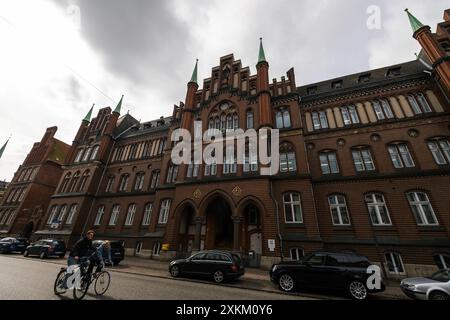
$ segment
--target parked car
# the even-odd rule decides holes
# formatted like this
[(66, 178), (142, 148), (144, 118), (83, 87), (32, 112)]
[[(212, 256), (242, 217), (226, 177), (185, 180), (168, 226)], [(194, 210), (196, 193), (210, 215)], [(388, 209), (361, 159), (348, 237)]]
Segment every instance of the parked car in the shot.
[(350, 295), (353, 299), (362, 300), (366, 299), (369, 293), (381, 292), (385, 290), (385, 285), (382, 280), (380, 274), (380, 288), (376, 289), (369, 289), (367, 285), (367, 280), (371, 274), (367, 273), (368, 267), (372, 265), (370, 261), (365, 257), (355, 253), (327, 252), (320, 251), (312, 253), (308, 255), (299, 261), (282, 262), (273, 265), (270, 271), (270, 277), (273, 282), (277, 284), (282, 291), (291, 292), (299, 288), (320, 289), (336, 290), (344, 292)]
[[(124, 243), (121, 241), (116, 241), (112, 240), (111, 242), (110, 240), (111, 246), (111, 255), (112, 261), (115, 265), (119, 265), (119, 264), (124, 258), (125, 252), (124, 247)], [(92, 244), (96, 247), (98, 247), (106, 241), (107, 240), (94, 240)], [(106, 260), (107, 256), (102, 257)]]
[(61, 240), (51, 239), (42, 239), (44, 240), (39, 240), (33, 243), (27, 247), (23, 254), (26, 257), (30, 255), (33, 256), (38, 256), (42, 259), (45, 259), (49, 257), (55, 257), (64, 258), (66, 251), (66, 247), (65, 242)]
[(18, 252), (23, 253), (28, 245), (28, 240), (24, 238), (19, 238), (7, 237), (0, 240), (0, 253), (4, 254), (7, 253)]
[(425, 277), (407, 278), (401, 281), (400, 287), (404, 294), (413, 299), (424, 300), (450, 300), (450, 269), (442, 269), (435, 273), (429, 277)]
[(189, 258), (172, 261), (169, 266), (169, 271), (172, 277), (178, 277), (183, 275), (200, 276), (204, 276), (212, 278), (217, 283), (221, 283), (227, 279), (236, 279), (242, 276), (245, 272), (243, 261), (237, 254), (226, 251), (208, 250), (210, 251), (202, 251), (193, 255)]

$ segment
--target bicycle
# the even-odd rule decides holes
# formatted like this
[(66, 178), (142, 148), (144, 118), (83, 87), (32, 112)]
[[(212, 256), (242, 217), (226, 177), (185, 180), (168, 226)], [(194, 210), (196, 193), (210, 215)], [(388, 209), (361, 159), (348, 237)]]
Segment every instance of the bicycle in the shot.
[[(89, 266), (91, 262), (90, 257), (81, 259), (79, 265), (81, 277), (79, 287), (77, 282), (73, 289), (73, 295), (74, 299), (79, 300), (83, 299), (87, 292), (91, 284), (94, 283), (94, 290), (96, 295), (100, 296), (106, 293), (109, 287), (110, 283), (111, 277), (109, 272), (105, 270), (98, 272), (93, 273), (92, 275), (87, 272)], [(54, 287), (54, 295), (61, 295), (67, 292), (68, 289), (65, 288), (65, 283), (63, 283), (67, 281), (67, 268), (63, 267), (59, 272), (55, 280)]]

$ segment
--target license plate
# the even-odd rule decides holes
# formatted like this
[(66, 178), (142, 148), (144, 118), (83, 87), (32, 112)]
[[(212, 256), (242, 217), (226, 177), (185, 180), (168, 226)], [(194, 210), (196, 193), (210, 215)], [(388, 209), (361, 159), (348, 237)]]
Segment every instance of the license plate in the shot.
[(120, 253), (114, 253), (114, 255), (120, 255)]
[(55, 254), (62, 254), (62, 252), (58, 251), (60, 252), (55, 252)]

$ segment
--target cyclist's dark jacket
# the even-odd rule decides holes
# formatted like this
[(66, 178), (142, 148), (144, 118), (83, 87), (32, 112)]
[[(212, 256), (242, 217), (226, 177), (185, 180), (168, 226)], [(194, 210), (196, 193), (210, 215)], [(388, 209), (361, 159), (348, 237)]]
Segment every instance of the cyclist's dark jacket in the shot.
[(70, 256), (74, 257), (76, 256), (80, 257), (89, 256), (97, 249), (93, 246), (92, 240), (90, 240), (86, 237), (77, 241), (70, 253)]

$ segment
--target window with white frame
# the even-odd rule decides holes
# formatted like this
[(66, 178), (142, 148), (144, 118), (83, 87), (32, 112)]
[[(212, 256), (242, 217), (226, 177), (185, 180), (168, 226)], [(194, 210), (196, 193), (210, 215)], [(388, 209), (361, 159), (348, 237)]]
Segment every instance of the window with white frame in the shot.
[(361, 123), (360, 122), (359, 117), (355, 106), (354, 105), (350, 105), (352, 106), (341, 107), (341, 112), (344, 123), (344, 125), (348, 125)]
[(282, 173), (291, 172), (295, 172), (297, 171), (296, 160), (295, 150), (294, 146), (290, 143), (289, 142), (285, 142), (280, 145), (280, 151), (279, 155), (280, 159), (280, 172)]
[(386, 252), (385, 255), (386, 262), (389, 272), (393, 274), (403, 274), (405, 271), (401, 256), (397, 253), (393, 252)]
[(38, 168), (34, 168), (32, 171), (32, 172), (29, 179), (32, 180), (35, 178), (38, 170)]
[(347, 226), (351, 224), (350, 221), (345, 197), (342, 195), (332, 195), (328, 197), (329, 206), (332, 218), (333, 224), (338, 226), (347, 225)]
[(154, 242), (153, 249), (153, 255), (158, 256), (160, 255), (161, 247), (161, 243), (159, 242)]
[(151, 184), (150, 185), (150, 189), (156, 189), (156, 186), (157, 188), (159, 182), (160, 172), (159, 170), (154, 170), (152, 174)]
[(102, 219), (104, 215), (105, 210), (105, 206), (100, 206), (97, 211), (97, 214), (94, 223), (95, 226), (97, 226), (101, 225)]
[(434, 211), (430, 202), (428, 196), (425, 192), (408, 192), (407, 197), (417, 223), (419, 226), (430, 225), (437, 225), (439, 224), (435, 215)]
[(152, 215), (153, 205), (152, 203), (147, 203), (144, 208), (144, 213), (142, 221), (142, 226), (146, 226), (150, 225)]
[(226, 152), (224, 155), (223, 169), (223, 173), (226, 174), (233, 174), (237, 172), (237, 159), (236, 155), (233, 154), (231, 157), (227, 158)]
[(415, 115), (418, 115), (424, 113), (428, 113), (432, 111), (426, 99), (421, 92), (416, 94), (411, 94), (407, 95), (407, 99)]
[(450, 164), (450, 143), (448, 138), (438, 138), (440, 139), (436, 139), (428, 141), (428, 145), (429, 149), (432, 154), (435, 161), (438, 165), (443, 165)]
[(176, 165), (170, 164), (168, 170), (166, 180), (167, 183), (173, 183), (176, 181), (178, 173), (178, 168), (180, 168)]
[(22, 188), (18, 201), (20, 202), (24, 200), (26, 193), (26, 187), (24, 188)]
[(444, 254), (438, 254), (433, 256), (434, 260), (437, 266), (440, 270), (443, 269), (449, 269), (450, 267), (450, 255)]
[(6, 224), (7, 226), (11, 225), (15, 217), (16, 212), (15, 210), (11, 210), (10, 213), (10, 214), (7, 221), (6, 220)]
[(126, 218), (125, 221), (125, 226), (132, 226), (133, 224), (135, 214), (136, 210), (136, 204), (133, 204), (129, 205)]
[(77, 163), (81, 161), (83, 154), (84, 149), (83, 151), (83, 149), (79, 149), (77, 152), (74, 162)]
[(78, 206), (77, 204), (72, 204), (74, 205), (71, 205), (68, 216), (65, 222), (66, 225), (70, 225), (73, 224), (74, 219), (77, 212)]
[(187, 175), (186, 173), (187, 178), (193, 178), (198, 176), (199, 170), (200, 165), (199, 164), (195, 164), (191, 162), (188, 166)]
[(372, 224), (375, 226), (392, 225), (392, 224), (386, 204), (384, 196), (381, 194), (375, 193), (365, 195), (365, 201), (368, 209)]
[(258, 170), (258, 164), (256, 150), (251, 151), (249, 146), (248, 143), (245, 147), (245, 151), (243, 165), (243, 172), (247, 173), (250, 172), (257, 172)]
[(246, 123), (247, 129), (253, 129), (254, 127), (254, 114), (252, 110), (248, 110), (246, 114)]
[(47, 224), (50, 224), (54, 222), (58, 211), (58, 206), (56, 205), (54, 205), (51, 210), (49, 216), (48, 221), (47, 219)]
[(339, 167), (337, 159), (336, 152), (334, 151), (324, 151), (319, 153), (319, 157), (322, 174), (334, 174), (339, 173)]
[(57, 220), (58, 223), (61, 224), (63, 223), (67, 208), (67, 205), (62, 205), (59, 211), (59, 214)]
[(118, 219), (120, 212), (120, 205), (114, 205), (112, 209), (111, 218), (110, 216), (109, 225), (112, 226), (113, 226), (117, 224)]
[(141, 253), (143, 246), (143, 242), (139, 241), (137, 242), (136, 243), (136, 247), (135, 254), (137, 255), (141, 254)]
[(161, 202), (160, 214), (159, 215), (158, 223), (162, 224), (166, 224), (167, 223), (170, 209), (171, 200), (170, 199), (166, 199)]
[(372, 102), (373, 108), (378, 120), (382, 120), (395, 118), (393, 113), (390, 105), (388, 101), (384, 99), (380, 99), (382, 100), (375, 100)]
[(107, 193), (112, 192), (113, 184), (114, 186), (115, 176), (109, 176), (107, 182), (106, 188), (105, 190)]
[(97, 157), (100, 146), (99, 145), (95, 145), (92, 149), (91, 156), (90, 155), (90, 160), (95, 160)]
[(293, 261), (298, 261), (302, 258), (304, 257), (304, 250), (300, 248), (291, 248), (290, 251), (290, 259)]
[(83, 157), (82, 160), (84, 162), (89, 160), (92, 148), (90, 147), (86, 149)]
[(1, 216), (0, 225), (4, 225), (8, 217), (8, 212), (10, 211), (6, 210), (5, 210), (2, 217)]
[(373, 159), (369, 148), (353, 148), (352, 153), (352, 155), (355, 167), (357, 172), (370, 171), (376, 170), (375, 169), (375, 167)]
[(283, 201), (285, 217), (285, 222), (288, 223), (303, 223), (300, 194), (298, 193), (285, 193), (283, 196)]
[(393, 164), (395, 168), (399, 169), (402, 168), (408, 168), (415, 167), (415, 165), (406, 143), (396, 143), (394, 144), (390, 144), (388, 147), (388, 151), (391, 158)]
[(207, 176), (215, 176), (217, 173), (217, 164), (215, 160), (214, 161), (213, 159), (211, 164), (206, 164), (205, 162), (205, 166), (204, 175)]

